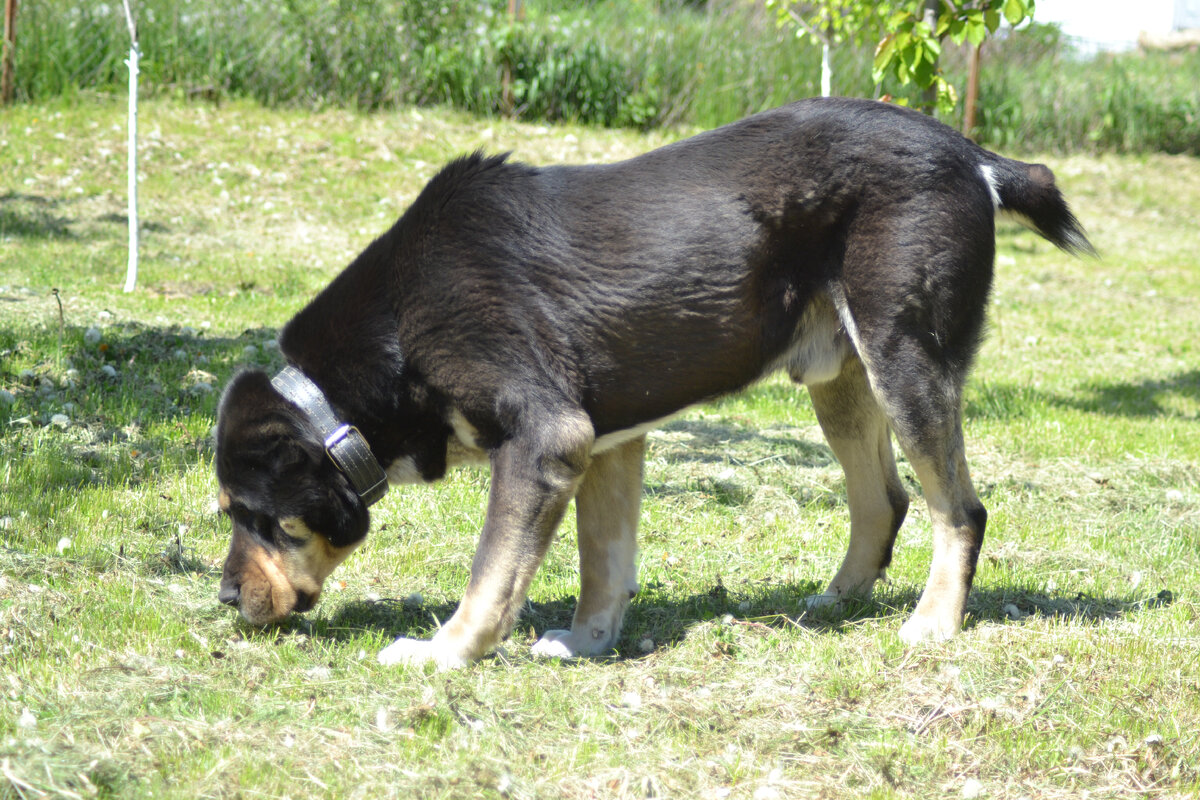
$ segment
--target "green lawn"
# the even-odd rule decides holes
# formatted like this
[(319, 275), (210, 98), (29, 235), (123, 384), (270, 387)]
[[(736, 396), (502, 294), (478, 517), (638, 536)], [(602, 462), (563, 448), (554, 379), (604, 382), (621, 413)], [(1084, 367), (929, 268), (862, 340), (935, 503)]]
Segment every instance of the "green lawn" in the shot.
[(650, 437), (641, 538), (641, 592), (629, 612), (618, 658), (578, 663), (536, 662), (527, 652), (540, 631), (569, 624), (578, 577), (571, 521), (535, 581), (528, 609), (503, 653), (455, 674), (379, 667), (373, 655), (396, 634), (427, 635), (451, 613), (464, 586), (486, 497), (487, 473), (463, 469), (438, 486), (395, 489), (377, 509), (369, 542), (336, 573), (318, 609), (275, 629), (249, 629), (215, 599), (228, 528), (215, 512), (210, 433), (221, 386), (239, 366), (277, 367), (276, 330), (402, 210), (446, 158), (481, 147), (538, 163), (619, 159), (659, 145), (671, 135), (524, 125), (427, 110), (368, 115), (149, 102), (140, 110), (143, 244), (139, 289), (124, 295), (124, 102), (83, 97), (73, 105), (7, 108), (0, 123), (0, 563), (0, 798), (82, 797), (261, 798), (494, 797), (529, 798), (1186, 798), (1200, 791), (1200, 160), (1170, 157), (1046, 157), (1104, 258), (1075, 261), (1023, 230), (1002, 225), (990, 332), (967, 396), (968, 459), (991, 518), (964, 634), (949, 643), (905, 649), (896, 638), (927, 573), (931, 533), (923, 504), (914, 501), (888, 582), (871, 602), (813, 617), (803, 605), (839, 565), (848, 531), (843, 476), (823, 441), (804, 391), (779, 378), (680, 417)]

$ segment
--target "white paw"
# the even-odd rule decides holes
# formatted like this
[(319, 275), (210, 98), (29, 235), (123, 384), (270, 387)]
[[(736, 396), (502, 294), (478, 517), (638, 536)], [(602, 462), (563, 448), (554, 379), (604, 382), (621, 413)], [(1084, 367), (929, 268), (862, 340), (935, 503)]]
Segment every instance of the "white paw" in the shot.
[(609, 641), (608, 637), (596, 638), (589, 637), (585, 638), (576, 636), (571, 630), (547, 630), (531, 650), (533, 655), (541, 657), (569, 659), (584, 657), (591, 657), (609, 653), (613, 650), (613, 643)]
[(948, 640), (958, 633), (959, 624), (940, 621), (935, 617), (915, 614), (901, 626), (898, 636), (906, 646), (913, 646), (926, 642), (943, 642)]
[(533, 655), (541, 657), (570, 659), (576, 657), (576, 652), (570, 641), (570, 630), (548, 630), (543, 635), (533, 646), (531, 651)]
[(378, 662), (384, 666), (405, 665), (419, 666), (429, 663), (435, 664), (439, 671), (462, 668), (470, 662), (460, 654), (452, 651), (436, 640), (420, 640), (399, 638), (378, 653)]
[(826, 593), (818, 595), (810, 595), (805, 599), (806, 607), (809, 611), (820, 609), (834, 607), (841, 603), (841, 597), (837, 594)]

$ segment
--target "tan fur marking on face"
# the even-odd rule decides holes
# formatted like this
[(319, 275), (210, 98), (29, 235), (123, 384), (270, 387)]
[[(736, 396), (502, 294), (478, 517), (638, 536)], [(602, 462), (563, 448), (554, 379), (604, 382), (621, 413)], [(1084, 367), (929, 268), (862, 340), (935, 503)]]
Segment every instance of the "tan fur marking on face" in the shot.
[(240, 590), (239, 608), (244, 618), (251, 624), (264, 625), (283, 619), (295, 606), (297, 599), (296, 591), (281, 567), (277, 552), (271, 551), (235, 528), (234, 537), (229, 558), (233, 563)]
[(229, 494), (222, 486), (219, 490), (217, 498), (217, 503), (220, 510), (228, 512), (232, 502)]
[(278, 557), (281, 568), (293, 586), (312, 595), (314, 603), (321, 591), (324, 582), (332, 571), (350, 555), (360, 545), (362, 540), (346, 547), (335, 547), (322, 535), (308, 528), (300, 517), (280, 519), (279, 526), (290, 536), (301, 542), (296, 548), (281, 550)]
[(236, 581), (240, 593), (239, 608), (244, 618), (253, 625), (266, 625), (283, 619), (296, 608), (299, 591), (308, 594), (314, 604), (319, 598), (325, 579), (359, 544), (339, 548), (331, 545), (325, 537), (311, 530), (298, 518), (285, 518), (278, 523), (284, 531), (300, 543), (294, 548), (280, 548), (265, 546), (235, 526), (229, 555), (226, 562), (226, 575)]

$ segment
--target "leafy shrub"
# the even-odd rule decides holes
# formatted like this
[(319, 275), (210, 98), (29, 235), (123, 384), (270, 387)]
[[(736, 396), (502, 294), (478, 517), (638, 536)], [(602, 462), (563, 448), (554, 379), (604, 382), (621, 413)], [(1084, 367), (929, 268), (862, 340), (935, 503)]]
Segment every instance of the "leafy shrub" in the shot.
[[(346, 105), (369, 110), (406, 104), (449, 104), (471, 112), (644, 128), (680, 122), (710, 127), (817, 92), (820, 52), (778, 27), (760, 5), (732, 0), (530, 0), (526, 21), (509, 21), (504, 0), (143, 0), (138, 5), (143, 90), (248, 96), (267, 104)], [(1085, 60), (1073, 56), (1056, 27), (1036, 25), (985, 44), (976, 135), (985, 145), (1012, 150), (1148, 150), (1200, 154), (1200, 54), (1122, 54)], [(19, 98), (43, 98), (83, 89), (124, 90), (128, 41), (120, 4), (94, 4), (73, 0), (49, 0), (20, 6), (17, 71)], [(843, 47), (834, 50), (834, 93), (854, 96), (905, 95), (904, 87), (871, 83), (871, 52)], [(946, 45), (941, 63), (953, 85), (965, 86), (965, 51)]]

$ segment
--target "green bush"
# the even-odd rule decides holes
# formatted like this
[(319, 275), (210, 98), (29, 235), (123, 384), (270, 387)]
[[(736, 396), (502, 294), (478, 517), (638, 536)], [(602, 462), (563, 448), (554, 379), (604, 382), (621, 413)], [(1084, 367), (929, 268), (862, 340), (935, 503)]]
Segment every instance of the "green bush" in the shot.
[[(817, 92), (820, 52), (779, 27), (761, 5), (731, 0), (531, 0), (524, 21), (510, 21), (503, 0), (140, 0), (138, 14), (144, 91), (247, 96), (269, 105), (345, 105), (367, 110), (409, 104), (447, 104), (475, 113), (645, 128), (678, 122), (710, 127)], [(985, 44), (976, 137), (986, 145), (1009, 150), (1161, 151), (1200, 154), (1200, 54), (1124, 54), (1084, 59), (1073, 56), (1056, 27), (1036, 25)], [(18, 20), (17, 74), (19, 98), (45, 98), (81, 90), (122, 91), (126, 84), (127, 35), (120, 5), (87, 4), (74, 0), (22, 4)], [(872, 84), (870, 51), (839, 48), (834, 51), (834, 92), (847, 95), (916, 99), (910, 87)], [(946, 45), (942, 64), (954, 86), (965, 86), (965, 51)]]
[(985, 46), (979, 102), (978, 137), (993, 147), (1029, 151), (1080, 151), (1200, 153), (1200, 53), (1175, 54), (1130, 52), (1083, 59), (1071, 52), (1056, 27), (1037, 25), (1008, 38)]

